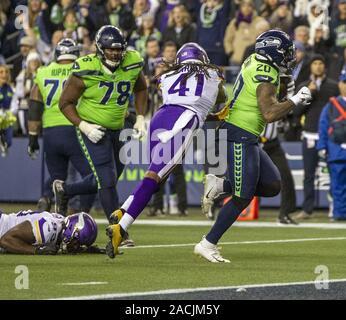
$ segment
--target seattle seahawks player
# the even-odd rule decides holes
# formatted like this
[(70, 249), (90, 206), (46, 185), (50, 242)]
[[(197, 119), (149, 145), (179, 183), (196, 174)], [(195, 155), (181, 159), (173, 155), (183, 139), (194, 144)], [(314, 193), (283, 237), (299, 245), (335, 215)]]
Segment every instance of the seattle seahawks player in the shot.
[[(145, 131), (144, 115), (146, 111), (148, 97), (146, 81), (142, 71), (143, 65), (143, 59), (137, 51), (131, 50), (126, 50), (126, 43), (122, 32), (114, 26), (105, 25), (96, 33), (96, 43), (97, 53), (88, 55), (80, 58), (75, 62), (71, 75), (66, 83), (60, 99), (60, 108), (66, 118), (76, 126), (79, 141), (96, 178), (101, 204), (108, 219), (112, 212), (118, 208), (119, 204), (116, 189), (116, 182), (123, 170), (124, 166), (120, 160), (120, 151), (123, 144), (119, 139), (120, 133), (124, 126), (124, 122), (127, 112), (130, 97), (134, 92), (135, 105), (137, 113), (137, 118), (134, 128), (136, 132), (136, 137), (139, 138), (144, 135)], [(61, 181), (55, 181), (55, 189), (57, 193), (62, 194), (72, 187)]]
[[(295, 48), (293, 43), (286, 33), (276, 30), (270, 30), (260, 35), (256, 40), (255, 51), (243, 64), (235, 84), (228, 117), (221, 128), (227, 130), (227, 138), (228, 148), (227, 152), (228, 166), (227, 181), (211, 175), (206, 177), (203, 202), (204, 212), (208, 212), (210, 204), (215, 197), (223, 192), (233, 194), (232, 199), (221, 210), (215, 223), (208, 234), (194, 248), (195, 254), (199, 255), (212, 262), (231, 262), (222, 257), (217, 247), (218, 241), (227, 230), (236, 220), (240, 214), (249, 204), (254, 196), (272, 197), (278, 194), (281, 188), (280, 174), (268, 155), (259, 147), (258, 138), (263, 130), (266, 123), (274, 122), (282, 118), (296, 106), (300, 104), (309, 105), (311, 98), (311, 92), (307, 87), (303, 87), (298, 93), (280, 104), (277, 99), (280, 83), (280, 76), (289, 73), (295, 62)], [(290, 82), (290, 91), (294, 84)]]
[(43, 212), (38, 212), (29, 210), (10, 214), (5, 214), (0, 211), (0, 248), (7, 253), (49, 255), (56, 254), (61, 246), (66, 247), (67, 252), (78, 253), (84, 245), (86, 247), (91, 247), (97, 236), (97, 225), (93, 218), (87, 214), (82, 212), (66, 217), (55, 213)]
[[(181, 162), (187, 149), (192, 141), (194, 133), (197, 129), (202, 127), (209, 113), (216, 103), (226, 102), (226, 95), (223, 85), (223, 77), (219, 68), (211, 64), (205, 50), (195, 43), (186, 43), (177, 53), (175, 64), (168, 66), (168, 70), (163, 72), (159, 80), (163, 100), (163, 104), (155, 114), (150, 123), (149, 138), (149, 156), (151, 162), (143, 180), (139, 183), (134, 191), (119, 210), (113, 213), (113, 218), (118, 223), (111, 225), (107, 228), (107, 234), (110, 238), (106, 250), (109, 257), (113, 258), (119, 253), (118, 248), (128, 229), (149, 202), (153, 194), (159, 190), (160, 185), (169, 175), (176, 165)], [(217, 117), (226, 116), (221, 110)]]
[[(28, 153), (31, 158), (36, 158), (39, 151), (38, 137), (41, 125), (43, 128), (43, 141), (46, 164), (52, 181), (57, 180), (66, 180), (68, 173), (68, 166), (70, 161), (75, 169), (84, 177), (92, 175), (90, 167), (79, 145), (75, 129), (71, 122), (61, 113), (58, 104), (63, 87), (71, 71), (74, 61), (79, 57), (80, 49), (72, 39), (64, 38), (57, 45), (55, 49), (55, 60), (47, 66), (39, 68), (35, 80), (35, 84), (31, 91), (28, 114), (29, 140)], [(78, 193), (89, 195), (81, 196), (81, 210), (87, 212), (91, 209), (97, 190), (96, 183), (92, 178), (79, 184)], [(64, 205), (54, 209), (60, 214), (66, 215), (67, 207), (67, 200)]]

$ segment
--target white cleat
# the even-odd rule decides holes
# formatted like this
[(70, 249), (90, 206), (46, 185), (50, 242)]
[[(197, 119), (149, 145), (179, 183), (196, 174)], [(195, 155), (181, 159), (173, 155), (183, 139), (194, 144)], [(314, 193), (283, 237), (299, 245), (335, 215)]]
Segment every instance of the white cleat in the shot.
[(211, 174), (207, 174), (204, 178), (204, 192), (202, 200), (202, 211), (208, 218), (208, 213), (210, 212), (215, 200), (222, 192), (223, 194), (223, 185), (224, 179), (217, 177), (216, 176)]
[[(212, 244), (208, 242), (205, 238), (194, 247), (194, 253), (199, 256), (200, 256), (213, 263), (230, 263), (230, 260), (226, 259), (224, 259), (221, 255), (217, 246)], [(208, 244), (208, 246), (205, 245), (206, 241)]]

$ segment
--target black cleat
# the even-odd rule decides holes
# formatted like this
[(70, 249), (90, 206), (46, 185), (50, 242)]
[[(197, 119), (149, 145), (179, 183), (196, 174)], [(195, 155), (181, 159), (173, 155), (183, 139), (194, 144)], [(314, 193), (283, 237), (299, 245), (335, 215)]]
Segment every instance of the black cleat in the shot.
[(61, 214), (61, 215), (66, 216), (68, 207), (68, 198), (65, 193), (64, 186), (64, 181), (60, 180), (54, 180), (52, 186), (53, 191), (55, 198), (55, 212)]
[(287, 215), (285, 216), (279, 217), (278, 220), (278, 224), (283, 225), (298, 225), (298, 223)]

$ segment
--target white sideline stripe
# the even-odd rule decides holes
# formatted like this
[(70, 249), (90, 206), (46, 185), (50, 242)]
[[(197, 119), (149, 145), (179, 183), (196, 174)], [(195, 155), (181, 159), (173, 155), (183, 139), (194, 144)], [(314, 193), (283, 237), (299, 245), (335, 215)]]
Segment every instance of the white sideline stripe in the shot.
[(79, 283), (61, 283), (58, 285), (67, 286), (78, 286), (95, 285), (101, 285), (108, 284), (108, 282), (81, 282)]
[[(304, 282), (276, 283), (257, 284), (229, 286), (211, 287), (189, 288), (161, 290), (141, 292), (123, 293), (106, 294), (83, 296), (71, 297), (67, 297), (51, 299), (49, 300), (86, 300), (107, 299), (140, 296), (159, 295), (176, 294), (196, 292), (224, 290), (227, 290), (243, 288), (247, 289), (252, 288), (278, 287), (300, 285), (306, 285), (315, 284), (317, 281), (306, 281)], [(346, 279), (329, 279), (328, 283), (346, 282)]]
[[(346, 237), (328, 237), (324, 238), (311, 238), (293, 239), (263, 240), (253, 241), (249, 241), (227, 242), (219, 242), (218, 245), (232, 245), (261, 244), (265, 244), (288, 243), (302, 242), (321, 241), (331, 241), (346, 240)], [(146, 245), (130, 247), (121, 247), (121, 249), (129, 249), (133, 250), (134, 249), (157, 248), (161, 248), (184, 247), (196, 246), (196, 243), (186, 243), (184, 244), (176, 244), (154, 245)]]
[[(298, 225), (279, 225), (275, 222), (236, 222), (233, 226), (240, 227), (252, 227), (256, 228), (260, 227), (281, 228), (305, 228), (328, 229), (346, 229), (346, 223), (301, 223)], [(213, 225), (214, 221), (202, 221), (186, 220), (182, 221), (178, 220), (169, 220), (150, 219), (146, 220), (139, 220), (134, 223), (137, 225), (146, 225), (169, 226), (209, 226)], [(96, 219), (97, 224), (108, 224), (108, 220), (104, 219)]]

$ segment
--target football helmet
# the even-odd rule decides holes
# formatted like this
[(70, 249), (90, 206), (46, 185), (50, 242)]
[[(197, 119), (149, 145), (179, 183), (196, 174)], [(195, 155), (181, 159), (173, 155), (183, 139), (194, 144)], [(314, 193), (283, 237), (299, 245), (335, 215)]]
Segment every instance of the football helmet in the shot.
[(86, 246), (88, 247), (92, 245), (96, 239), (97, 235), (97, 225), (95, 221), (88, 213), (80, 212), (69, 216), (65, 218), (65, 227), (62, 234), (62, 243), (67, 246), (68, 251), (77, 251), (80, 246)]
[[(113, 69), (117, 67), (121, 62), (125, 54), (127, 44), (123, 35), (120, 29), (111, 25), (107, 25), (100, 28), (97, 32), (95, 41), (96, 45), (97, 54), (100, 58), (102, 62), (105, 66)], [(115, 53), (112, 58), (106, 56), (105, 49), (120, 49), (120, 53)]]
[(54, 54), (55, 54), (55, 60), (58, 61), (67, 60), (71, 60), (73, 61), (77, 59), (80, 55), (80, 50), (79, 46), (75, 43), (75, 41), (69, 38), (65, 38), (58, 42), (56, 46)]
[(259, 60), (266, 61), (274, 66), (279, 69), (281, 73), (287, 73), (287, 71), (291, 71), (294, 67), (296, 60), (296, 53), (295, 46), (293, 42), (290, 38), (288, 34), (282, 31), (278, 30), (270, 30), (263, 33), (257, 37), (255, 47), (256, 58)]
[(196, 43), (192, 42), (190, 42), (185, 44), (178, 50), (176, 58), (176, 64), (189, 63), (193, 62), (194, 63), (201, 63), (205, 64), (210, 63), (209, 57), (208, 56), (206, 52), (201, 46)]

